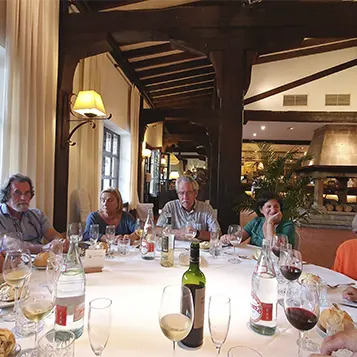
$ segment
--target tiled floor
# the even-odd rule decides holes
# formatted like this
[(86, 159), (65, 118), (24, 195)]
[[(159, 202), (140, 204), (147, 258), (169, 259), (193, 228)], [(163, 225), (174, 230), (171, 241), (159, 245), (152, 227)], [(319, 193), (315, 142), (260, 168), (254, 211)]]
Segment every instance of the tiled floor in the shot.
[[(357, 235), (351, 231), (345, 230), (324, 229), (306, 228), (298, 228), (298, 231), (301, 237), (300, 249), (304, 260), (311, 263), (330, 268), (332, 267), (334, 260), (336, 251), (339, 245), (343, 242), (350, 239), (357, 239)], [(253, 218), (253, 216), (241, 215), (241, 225), (243, 225)]]

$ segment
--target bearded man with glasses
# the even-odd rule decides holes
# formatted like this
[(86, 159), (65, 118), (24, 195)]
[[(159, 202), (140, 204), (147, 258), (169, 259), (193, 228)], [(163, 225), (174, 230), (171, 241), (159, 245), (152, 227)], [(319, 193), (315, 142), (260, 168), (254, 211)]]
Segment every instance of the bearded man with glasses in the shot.
[(181, 176), (176, 181), (176, 191), (179, 199), (169, 201), (163, 208), (157, 223), (157, 227), (162, 227), (165, 225), (167, 216), (172, 216), (172, 226), (176, 239), (183, 240), (185, 239), (185, 229), (187, 222), (191, 222), (197, 229), (197, 236), (201, 240), (210, 240), (210, 232), (218, 232), (220, 228), (213, 209), (209, 204), (196, 199), (198, 194), (199, 188), (198, 182), (190, 176)]
[[(61, 234), (54, 229), (50, 223), (46, 215), (38, 209), (29, 207), (30, 202), (34, 195), (34, 189), (32, 181), (29, 177), (19, 174), (13, 174), (8, 180), (0, 191), (0, 233), (4, 233), (17, 232), (22, 233), (24, 243), (23, 247), (30, 250), (31, 253), (37, 253), (47, 248), (43, 244), (43, 237), (49, 242), (55, 239), (61, 239)], [(69, 245), (66, 240), (64, 250)]]

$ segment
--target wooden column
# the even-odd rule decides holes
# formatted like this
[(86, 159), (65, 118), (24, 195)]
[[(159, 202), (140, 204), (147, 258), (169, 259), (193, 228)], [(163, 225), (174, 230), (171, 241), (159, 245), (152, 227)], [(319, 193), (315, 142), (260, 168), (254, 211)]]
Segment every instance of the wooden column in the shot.
[(223, 233), (225, 233), (229, 225), (235, 223), (239, 223), (239, 216), (233, 210), (237, 194), (241, 191), (241, 168), (243, 117), (243, 98), (246, 80), (246, 63), (244, 50), (239, 48), (230, 48), (218, 53), (213, 53), (214, 62), (218, 79), (217, 82), (220, 86), (219, 91), (221, 98), (221, 117), (219, 123), (218, 165), (218, 217)]
[(315, 179), (314, 190), (314, 204), (319, 207), (323, 207), (323, 201), (324, 183), (324, 179)]
[(218, 190), (217, 186), (218, 176), (218, 159), (217, 161), (218, 155), (218, 126), (215, 131), (210, 132), (210, 150), (208, 166), (209, 168), (209, 199), (211, 204), (213, 208), (217, 208), (218, 198)]

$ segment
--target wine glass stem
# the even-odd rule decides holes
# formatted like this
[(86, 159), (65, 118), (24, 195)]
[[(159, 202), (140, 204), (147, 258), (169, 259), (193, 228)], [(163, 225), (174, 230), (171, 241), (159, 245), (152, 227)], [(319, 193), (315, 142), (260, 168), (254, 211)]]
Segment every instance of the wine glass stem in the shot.
[(303, 331), (299, 331), (299, 336), (298, 351), (298, 357), (302, 357), (302, 348), (304, 336), (304, 332)]
[[(175, 341), (173, 341), (173, 351), (175, 354), (176, 345)], [(173, 355), (174, 355), (174, 354), (173, 353)]]
[(35, 322), (35, 338), (34, 345), (34, 349), (37, 351), (38, 334), (39, 330), (39, 326), (38, 322)]
[(219, 356), (221, 351), (221, 347), (223, 346), (216, 346), (217, 354), (217, 356)]
[(16, 317), (19, 302), (18, 301), (18, 294), (19, 288), (20, 287), (16, 286), (14, 288), (14, 304), (13, 313)]

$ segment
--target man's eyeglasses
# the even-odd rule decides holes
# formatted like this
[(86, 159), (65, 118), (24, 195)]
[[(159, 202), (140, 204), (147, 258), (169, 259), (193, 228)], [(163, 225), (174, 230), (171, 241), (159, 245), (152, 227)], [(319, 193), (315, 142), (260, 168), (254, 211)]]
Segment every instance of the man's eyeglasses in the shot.
[(17, 198), (21, 197), (22, 196), (26, 197), (27, 198), (31, 198), (31, 193), (30, 191), (24, 192), (22, 192), (17, 190), (13, 192), (12, 195), (13, 196)]
[(187, 195), (187, 196), (191, 196), (194, 195), (195, 191), (181, 191), (177, 192), (178, 196), (182, 196), (180, 197)]

